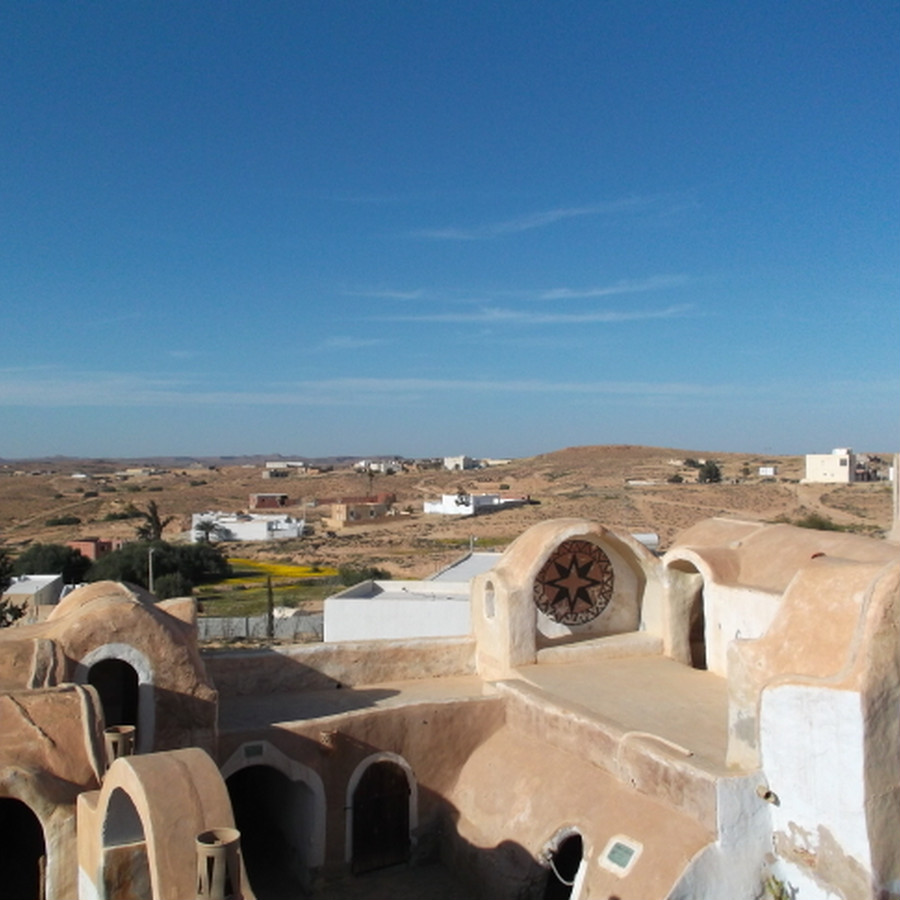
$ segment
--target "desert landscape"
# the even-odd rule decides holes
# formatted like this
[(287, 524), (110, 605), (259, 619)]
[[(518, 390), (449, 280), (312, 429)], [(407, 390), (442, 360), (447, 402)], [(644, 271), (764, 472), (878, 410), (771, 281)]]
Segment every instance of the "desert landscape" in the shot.
[[(264, 543), (228, 543), (227, 555), (307, 564), (376, 566), (402, 579), (427, 577), (460, 556), (467, 548), (501, 550), (532, 524), (553, 517), (586, 517), (629, 532), (656, 533), (664, 551), (679, 531), (709, 516), (796, 522), (815, 515), (836, 526), (879, 537), (891, 526), (891, 489), (889, 483), (800, 484), (805, 460), (800, 456), (765, 456), (625, 445), (573, 447), (486, 468), (458, 471), (411, 466), (406, 472), (373, 476), (353, 470), (351, 460), (335, 464), (333, 471), (264, 480), (264, 458), (207, 460), (50, 460), (4, 461), (0, 470), (0, 539), (15, 553), (35, 542), (58, 543), (82, 537), (133, 539), (137, 520), (127, 517), (130, 507), (144, 508), (153, 500), (164, 518), (173, 517), (164, 534), (167, 540), (189, 540), (191, 512), (247, 510), (251, 493), (285, 493), (291, 505), (282, 511), (306, 518), (312, 534), (302, 539)], [(422, 501), (455, 492), (502, 493), (531, 498), (527, 505), (469, 518), (423, 514)], [(331, 532), (321, 523), (333, 499), (393, 493), (395, 515), (385, 521)], [(714, 459), (721, 471), (721, 483), (698, 484), (695, 464)], [(758, 474), (760, 466), (775, 466), (778, 474), (764, 478)]]

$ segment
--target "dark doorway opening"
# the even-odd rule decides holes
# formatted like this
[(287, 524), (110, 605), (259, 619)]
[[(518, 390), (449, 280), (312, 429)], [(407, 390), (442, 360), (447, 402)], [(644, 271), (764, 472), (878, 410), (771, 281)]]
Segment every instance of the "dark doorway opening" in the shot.
[(46, 851), (43, 830), (38, 818), (26, 804), (14, 798), (0, 798), (0, 844), (3, 848), (4, 870), (2, 896), (7, 900), (43, 900), (45, 892)]
[(583, 858), (583, 839), (578, 833), (567, 836), (551, 855), (549, 861), (550, 865), (542, 900), (568, 900), (572, 895), (575, 879)]
[(379, 761), (367, 768), (355, 789), (352, 801), (353, 820), (352, 833), (352, 872), (358, 874), (407, 862), (410, 856), (410, 824), (409, 809), (410, 787), (405, 770), (398, 764), (388, 761)]
[(696, 593), (691, 603), (689, 615), (689, 639), (691, 662), (691, 666), (696, 669), (707, 670), (706, 645), (706, 629), (703, 592), (701, 587)]
[(259, 900), (277, 900), (311, 889), (309, 849), (316, 824), (313, 792), (305, 783), (292, 780), (274, 767), (256, 764), (237, 771), (226, 780), (237, 827), (241, 834), (241, 848), (249, 881)]
[(138, 703), (139, 689), (137, 672), (129, 663), (113, 658), (99, 661), (91, 667), (88, 673), (88, 683), (97, 688), (103, 710), (106, 726), (123, 725), (138, 725)]

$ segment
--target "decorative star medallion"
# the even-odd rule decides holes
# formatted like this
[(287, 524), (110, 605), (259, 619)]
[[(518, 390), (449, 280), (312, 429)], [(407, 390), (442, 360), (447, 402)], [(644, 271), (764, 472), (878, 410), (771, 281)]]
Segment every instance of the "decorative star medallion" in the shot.
[(607, 607), (613, 595), (614, 575), (611, 561), (599, 546), (584, 540), (568, 540), (560, 544), (538, 573), (533, 588), (534, 601), (539, 610), (558, 623), (569, 625), (583, 624), (595, 618)]

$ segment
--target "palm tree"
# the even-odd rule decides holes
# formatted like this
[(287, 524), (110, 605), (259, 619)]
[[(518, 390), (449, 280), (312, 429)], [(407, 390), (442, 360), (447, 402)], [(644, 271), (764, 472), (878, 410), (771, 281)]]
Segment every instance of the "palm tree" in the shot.
[(148, 502), (146, 511), (140, 510), (135, 510), (144, 521), (137, 529), (137, 537), (141, 540), (153, 542), (162, 540), (162, 534), (165, 527), (176, 518), (173, 516), (169, 516), (162, 520), (155, 499)]
[(200, 519), (193, 528), (203, 542), (210, 543), (214, 537), (218, 539), (221, 533), (221, 528), (219, 524), (211, 519)]

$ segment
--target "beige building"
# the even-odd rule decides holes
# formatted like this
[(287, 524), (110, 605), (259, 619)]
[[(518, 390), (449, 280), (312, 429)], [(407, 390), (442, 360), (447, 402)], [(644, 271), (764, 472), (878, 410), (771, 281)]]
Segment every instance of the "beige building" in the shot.
[(856, 458), (851, 448), (836, 448), (829, 454), (806, 454), (806, 464), (804, 481), (812, 483), (851, 483), (855, 480)]
[(46, 622), (0, 632), (0, 840), (4, 849), (4, 896), (91, 900), (331, 896), (336, 879), (372, 879), (382, 870), (432, 872), (434, 890), (458, 883), (457, 897), (699, 900), (789, 896), (798, 900), (900, 897), (900, 717), (900, 545), (846, 534), (716, 519), (689, 528), (661, 559), (630, 536), (585, 519), (546, 521), (523, 534), (471, 587), (472, 634), (459, 637), (352, 642), (199, 653), (193, 600), (157, 601), (144, 591), (106, 582), (82, 588), (62, 600)]

